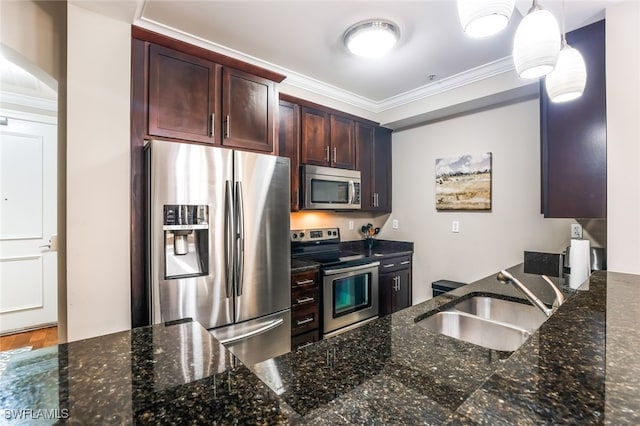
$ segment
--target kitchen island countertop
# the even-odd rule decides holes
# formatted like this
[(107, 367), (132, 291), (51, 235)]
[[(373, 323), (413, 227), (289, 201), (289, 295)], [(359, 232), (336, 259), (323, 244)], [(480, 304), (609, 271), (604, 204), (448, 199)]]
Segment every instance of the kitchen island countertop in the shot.
[[(516, 289), (496, 283), (494, 275), (451, 292), (374, 321), (349, 332), (259, 364), (245, 366), (196, 323), (141, 328), (20, 354), (12, 358), (0, 381), (0, 404), (6, 419), (22, 410), (57, 410), (60, 417), (86, 424), (175, 423), (203, 423), (320, 424), (373, 423), (482, 424), (517, 423), (640, 424), (640, 354), (640, 330), (635, 329), (639, 315), (640, 276), (596, 271), (583, 289), (571, 293), (567, 301), (514, 353), (486, 349), (432, 332), (415, 325), (415, 319), (450, 305), (455, 299), (476, 294), (499, 294), (505, 297), (520, 297)], [(538, 276), (524, 274), (519, 266), (510, 269), (546, 302), (553, 295)]]

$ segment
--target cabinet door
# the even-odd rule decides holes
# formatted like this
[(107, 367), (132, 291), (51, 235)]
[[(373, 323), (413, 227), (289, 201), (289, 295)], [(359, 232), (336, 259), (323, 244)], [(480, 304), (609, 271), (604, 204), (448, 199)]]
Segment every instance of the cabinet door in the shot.
[(374, 182), (374, 127), (360, 122), (355, 122), (356, 149), (357, 154), (356, 165), (356, 170), (360, 170), (361, 174), (361, 211), (370, 211), (374, 210), (375, 203)]
[(148, 130), (149, 135), (161, 136), (196, 141), (213, 143), (219, 141), (219, 122), (218, 105), (216, 101), (219, 97), (220, 65), (167, 48), (151, 44), (149, 62), (149, 81)]
[(394, 312), (395, 296), (395, 288), (394, 290), (396, 273), (388, 273), (384, 274), (379, 274), (379, 315), (382, 316), (388, 315)]
[(394, 292), (394, 301), (393, 299), (394, 312), (411, 306), (412, 280), (411, 269), (404, 269), (396, 272), (396, 289)]
[(355, 147), (354, 120), (334, 115), (331, 115), (331, 162), (331, 166), (341, 168), (354, 170), (355, 166)]
[(380, 127), (375, 128), (375, 134), (373, 154), (373, 180), (374, 184), (373, 191), (375, 198), (374, 211), (381, 212), (392, 212), (392, 183), (391, 134), (392, 130)]
[(606, 93), (605, 70), (605, 22), (600, 21), (567, 34), (567, 40), (570, 45), (580, 51), (586, 63), (587, 75), (586, 87), (580, 98), (564, 103), (552, 103), (549, 99), (542, 79), (540, 86), (541, 124), (542, 208), (545, 218), (606, 218)]
[(223, 68), (222, 104), (223, 124), (224, 132), (222, 142), (223, 146), (247, 149), (273, 153), (276, 128), (275, 125), (276, 93), (275, 82), (230, 68)]
[(278, 155), (286, 157), (290, 159), (291, 180), (291, 211), (297, 211), (299, 210), (300, 162), (299, 158), (300, 151), (300, 147), (299, 143), (300, 139), (299, 127), (300, 109), (298, 105), (290, 102), (281, 100), (279, 103), (279, 140)]
[(330, 166), (330, 127), (329, 114), (325, 112), (305, 107), (301, 107), (301, 163), (324, 166)]

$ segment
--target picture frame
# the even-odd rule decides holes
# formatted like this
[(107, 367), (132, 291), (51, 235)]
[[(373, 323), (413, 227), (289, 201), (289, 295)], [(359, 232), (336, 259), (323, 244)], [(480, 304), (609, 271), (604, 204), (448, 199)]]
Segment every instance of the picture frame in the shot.
[(492, 152), (486, 152), (478, 154), (467, 154), (454, 157), (438, 158), (435, 163), (436, 181), (435, 199), (437, 211), (491, 211), (492, 205)]

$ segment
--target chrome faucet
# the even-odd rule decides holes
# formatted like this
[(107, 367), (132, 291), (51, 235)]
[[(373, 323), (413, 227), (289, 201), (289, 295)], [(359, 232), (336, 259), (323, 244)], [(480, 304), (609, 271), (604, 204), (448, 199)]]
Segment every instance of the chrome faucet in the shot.
[(540, 309), (547, 317), (551, 315), (555, 309), (565, 302), (565, 297), (555, 284), (546, 275), (542, 275), (542, 277), (552, 288), (555, 294), (555, 299), (552, 306), (552, 309), (547, 308), (545, 304), (520, 281), (517, 279), (510, 273), (505, 270), (501, 270), (496, 277), (498, 281), (504, 284), (512, 284), (524, 294), (530, 302)]

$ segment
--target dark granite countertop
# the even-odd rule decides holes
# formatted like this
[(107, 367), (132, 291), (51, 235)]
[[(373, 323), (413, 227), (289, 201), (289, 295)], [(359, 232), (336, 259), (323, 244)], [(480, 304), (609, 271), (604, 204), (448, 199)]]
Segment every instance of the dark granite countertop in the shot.
[[(517, 289), (497, 283), (493, 276), (364, 325), (356, 329), (289, 354), (246, 367), (196, 323), (148, 327), (15, 355), (0, 380), (0, 407), (4, 409), (66, 409), (71, 421), (81, 424), (177, 423), (182, 424), (248, 423), (271, 424), (591, 424), (640, 424), (640, 330), (636, 329), (640, 315), (640, 276), (598, 271), (580, 290), (569, 292), (569, 299), (514, 353), (490, 350), (423, 329), (415, 324), (415, 319), (448, 306), (457, 298), (479, 294), (497, 294), (507, 298), (521, 298)], [(524, 274), (519, 266), (509, 269), (547, 303), (553, 295), (537, 275)]]
[(304, 272), (312, 270), (320, 269), (320, 263), (304, 260), (292, 258), (291, 261), (291, 273), (297, 273)]

